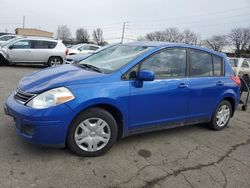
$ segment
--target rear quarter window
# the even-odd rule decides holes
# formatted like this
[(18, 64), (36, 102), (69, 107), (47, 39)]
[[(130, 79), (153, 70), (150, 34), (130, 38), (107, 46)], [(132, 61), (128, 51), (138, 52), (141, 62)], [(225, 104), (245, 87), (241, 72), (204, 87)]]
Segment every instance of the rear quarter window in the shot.
[(214, 76), (222, 76), (224, 71), (223, 70), (223, 60), (222, 58), (217, 56), (213, 56), (214, 73)]
[(49, 41), (44, 41), (45, 48), (48, 49), (52, 49), (56, 47), (57, 46), (57, 42)]

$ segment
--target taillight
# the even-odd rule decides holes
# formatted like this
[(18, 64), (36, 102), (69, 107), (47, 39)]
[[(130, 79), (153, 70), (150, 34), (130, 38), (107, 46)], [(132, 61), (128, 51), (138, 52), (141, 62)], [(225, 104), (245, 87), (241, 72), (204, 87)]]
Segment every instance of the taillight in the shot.
[(231, 78), (239, 87), (241, 85), (241, 81), (239, 77), (237, 76), (232, 76)]
[(65, 53), (65, 55), (68, 55), (69, 50), (66, 48)]

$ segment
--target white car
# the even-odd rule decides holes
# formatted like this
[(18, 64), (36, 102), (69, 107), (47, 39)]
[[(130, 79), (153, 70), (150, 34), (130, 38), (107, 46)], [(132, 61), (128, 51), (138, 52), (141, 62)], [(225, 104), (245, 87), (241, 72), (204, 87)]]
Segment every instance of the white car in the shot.
[(1, 59), (5, 58), (4, 59), (8, 64), (27, 63), (31, 63), (42, 64), (50, 66), (55, 66), (63, 63), (68, 51), (64, 44), (60, 41), (49, 38), (33, 37), (23, 37), (6, 44), (0, 48), (0, 53)]
[(75, 45), (70, 48), (69, 49), (68, 55), (69, 53), (69, 55), (82, 54), (91, 54), (97, 50), (101, 48), (102, 47), (92, 44), (78, 44), (76, 45)]
[(13, 35), (9, 34), (10, 35), (4, 35), (0, 36), (0, 46), (5, 43), (14, 38), (19, 37), (17, 35)]
[(228, 58), (229, 62), (229, 63), (233, 69), (237, 76), (238, 75), (245, 76), (249, 77), (250, 75), (250, 59), (246, 58)]

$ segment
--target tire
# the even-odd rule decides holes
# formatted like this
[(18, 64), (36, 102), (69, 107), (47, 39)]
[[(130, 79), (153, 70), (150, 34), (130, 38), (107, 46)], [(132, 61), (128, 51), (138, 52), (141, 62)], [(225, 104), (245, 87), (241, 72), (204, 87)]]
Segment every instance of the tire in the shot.
[(118, 130), (116, 122), (113, 116), (107, 111), (100, 108), (91, 108), (81, 113), (74, 119), (69, 128), (67, 139), (67, 145), (70, 150), (74, 153), (81, 156), (88, 157), (94, 157), (99, 156), (103, 154), (109, 150), (116, 141), (118, 134)]
[(5, 59), (0, 53), (0, 66), (1, 66), (5, 65)]
[[(214, 130), (221, 130), (225, 128), (228, 124), (232, 115), (232, 107), (230, 102), (226, 100), (224, 100), (218, 105), (215, 111), (209, 124), (209, 127)], [(224, 108), (224, 112), (223, 110)]]
[(61, 58), (59, 57), (51, 57), (48, 61), (48, 66), (52, 67), (53, 66), (57, 66), (62, 64), (63, 62)]

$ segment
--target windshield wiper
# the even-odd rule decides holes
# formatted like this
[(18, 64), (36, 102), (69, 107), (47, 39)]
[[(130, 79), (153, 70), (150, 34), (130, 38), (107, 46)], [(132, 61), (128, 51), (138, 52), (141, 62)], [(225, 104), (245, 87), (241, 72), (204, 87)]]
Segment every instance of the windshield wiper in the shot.
[(78, 64), (78, 66), (83, 67), (85, 67), (89, 69), (93, 70), (97, 72), (102, 73), (102, 70), (101, 72), (100, 68), (97, 67), (89, 64)]

